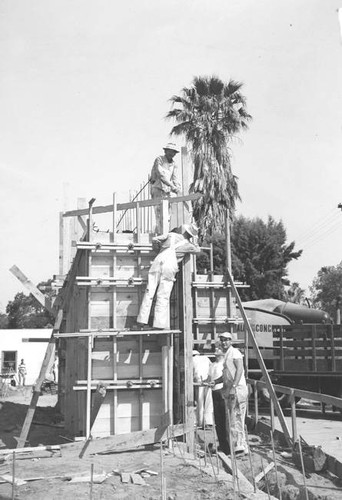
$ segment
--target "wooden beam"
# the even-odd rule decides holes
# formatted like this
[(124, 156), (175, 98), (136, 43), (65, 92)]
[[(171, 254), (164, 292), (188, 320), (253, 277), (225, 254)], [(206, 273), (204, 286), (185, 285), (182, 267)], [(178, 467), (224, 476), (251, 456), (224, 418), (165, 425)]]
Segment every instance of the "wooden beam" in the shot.
[(17, 447), (20, 448), (24, 447), (26, 442), (33, 418), (35, 410), (40, 394), (42, 384), (46, 377), (46, 371), (48, 367), (51, 360), (55, 353), (55, 344), (54, 333), (58, 331), (61, 325), (63, 318), (63, 311), (64, 310), (60, 309), (56, 316), (55, 322), (49, 342), (47, 347), (42, 365), (40, 371), (39, 376), (35, 385), (29, 408), (26, 415), (25, 419), (18, 442)]
[[(136, 431), (131, 433), (112, 436), (103, 439), (102, 444), (100, 438), (91, 442), (90, 451), (97, 454), (116, 452), (125, 449), (133, 449), (138, 447), (156, 443), (168, 439), (168, 425), (161, 425), (160, 427), (141, 431)], [(178, 437), (184, 435), (189, 429), (182, 424), (172, 426), (171, 436)]]
[(184, 342), (184, 391), (185, 413), (185, 422), (190, 430), (186, 436), (187, 450), (189, 453), (193, 453), (194, 445), (194, 407), (193, 384), (193, 358), (192, 354), (193, 346), (192, 319), (193, 312), (192, 311), (191, 275), (191, 260), (190, 255), (186, 255), (183, 264), (183, 320)]
[[(117, 204), (117, 211), (122, 210), (127, 210), (136, 208), (137, 203), (139, 203), (141, 207), (145, 207), (154, 206), (161, 202), (160, 201), (150, 200), (143, 200), (136, 202), (132, 202)], [(173, 197), (169, 199), (169, 203), (176, 203), (190, 201), (195, 200), (201, 197), (201, 194), (194, 194), (183, 196)], [(80, 209), (78, 210), (67, 211), (63, 213), (63, 217), (68, 217), (81, 216), (88, 215), (89, 211), (86, 209)], [(109, 213), (113, 211), (113, 205), (100, 206), (93, 207), (93, 214), (105, 213)]]
[(10, 269), (10, 271), (28, 290), (38, 301), (42, 305), (52, 314), (55, 315), (54, 312), (51, 300), (40, 291), (24, 274), (15, 264)]

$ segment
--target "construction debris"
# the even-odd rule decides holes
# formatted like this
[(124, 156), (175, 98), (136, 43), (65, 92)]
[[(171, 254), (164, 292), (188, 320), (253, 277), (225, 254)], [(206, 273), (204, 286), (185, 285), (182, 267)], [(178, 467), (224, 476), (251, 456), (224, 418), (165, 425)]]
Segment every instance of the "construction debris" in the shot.
[[(318, 472), (324, 470), (326, 464), (327, 458), (321, 447), (317, 446), (310, 446), (302, 444), (302, 455), (304, 466), (306, 472)], [(295, 464), (299, 467), (301, 467), (301, 460), (299, 448), (299, 443), (296, 443), (293, 450), (292, 457)]]

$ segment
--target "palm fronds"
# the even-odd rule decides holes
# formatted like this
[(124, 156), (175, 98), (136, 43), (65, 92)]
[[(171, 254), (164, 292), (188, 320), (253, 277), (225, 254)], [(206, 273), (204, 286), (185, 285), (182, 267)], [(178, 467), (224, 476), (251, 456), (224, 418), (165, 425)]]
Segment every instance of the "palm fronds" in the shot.
[(236, 201), (239, 197), (237, 177), (233, 175), (231, 168), (229, 144), (242, 129), (246, 129), (251, 118), (246, 109), (246, 98), (240, 93), (243, 83), (231, 80), (227, 84), (216, 76), (194, 77), (191, 87), (183, 87), (180, 95), (173, 95), (170, 100), (172, 108), (165, 117), (176, 121), (171, 131), (171, 135), (184, 136), (192, 154), (194, 165), (194, 177), (189, 192), (200, 192), (204, 196), (195, 202), (193, 208), (194, 216), (203, 236), (209, 231), (219, 230), (223, 227), (226, 209), (234, 210)]

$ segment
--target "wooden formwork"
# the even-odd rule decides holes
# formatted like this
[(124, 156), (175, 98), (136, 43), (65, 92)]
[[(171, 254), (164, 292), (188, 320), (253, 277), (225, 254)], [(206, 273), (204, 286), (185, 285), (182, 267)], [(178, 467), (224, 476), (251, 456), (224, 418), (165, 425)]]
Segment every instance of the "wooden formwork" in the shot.
[[(182, 278), (178, 282), (170, 302), (170, 314), (172, 330), (148, 332), (133, 330), (147, 281), (148, 271), (155, 254), (152, 248), (153, 232), (143, 233), (139, 221), (145, 220), (141, 212), (144, 208), (138, 202), (133, 204), (135, 231), (122, 233), (114, 232), (101, 233), (93, 230), (95, 208), (90, 207), (87, 239), (73, 243), (77, 252), (67, 280), (72, 288), (70, 299), (64, 307), (65, 320), (58, 336), (60, 340), (59, 350), (61, 371), (60, 388), (60, 405), (65, 415), (66, 427), (71, 434), (90, 436), (91, 403), (98, 382), (105, 384), (107, 392), (91, 431), (93, 436), (120, 434), (157, 427), (166, 412), (173, 421), (173, 380), (176, 379), (175, 389), (180, 395), (180, 376), (174, 373), (174, 335), (178, 334), (176, 340), (178, 354), (180, 335), (179, 326), (184, 323), (182, 311), (183, 303), (177, 299), (183, 295)], [(167, 202), (163, 206), (165, 226), (168, 230)], [(120, 215), (117, 204), (113, 209), (113, 218), (117, 219)], [(176, 365), (179, 370), (181, 365), (177, 360)], [(180, 278), (185, 274), (183, 269)]]

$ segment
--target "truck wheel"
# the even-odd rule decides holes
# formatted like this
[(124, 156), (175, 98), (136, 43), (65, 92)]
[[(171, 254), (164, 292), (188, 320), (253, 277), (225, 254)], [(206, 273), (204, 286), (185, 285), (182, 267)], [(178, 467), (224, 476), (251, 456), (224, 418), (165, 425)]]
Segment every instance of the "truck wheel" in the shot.
[[(278, 392), (276, 393), (279, 404), (282, 408), (286, 408), (290, 406), (290, 396), (286, 394)], [(269, 392), (266, 388), (264, 388), (260, 391), (261, 393), (261, 397), (263, 402), (269, 405), (271, 400)]]

